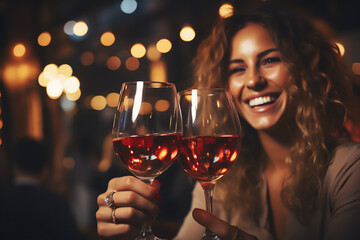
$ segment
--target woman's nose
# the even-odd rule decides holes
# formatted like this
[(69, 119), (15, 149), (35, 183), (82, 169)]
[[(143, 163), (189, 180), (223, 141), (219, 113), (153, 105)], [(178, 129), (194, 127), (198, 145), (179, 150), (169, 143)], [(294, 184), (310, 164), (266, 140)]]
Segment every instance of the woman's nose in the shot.
[(246, 83), (246, 87), (249, 89), (256, 91), (260, 91), (264, 89), (267, 85), (267, 81), (266, 80), (262, 75), (255, 71), (254, 71), (250, 73), (248, 77), (249, 77)]

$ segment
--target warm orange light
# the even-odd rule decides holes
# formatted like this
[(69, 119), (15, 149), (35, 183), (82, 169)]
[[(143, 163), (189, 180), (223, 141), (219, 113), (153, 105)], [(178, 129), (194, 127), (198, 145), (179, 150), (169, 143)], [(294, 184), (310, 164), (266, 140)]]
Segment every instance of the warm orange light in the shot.
[(169, 101), (163, 99), (159, 99), (161, 100), (156, 101), (155, 105), (155, 109), (160, 112), (164, 112), (168, 110), (170, 105), (169, 102)]
[(147, 102), (142, 102), (141, 105), (139, 112), (139, 114), (144, 115), (148, 114), (152, 111), (152, 107), (151, 103)]
[(219, 9), (219, 15), (223, 18), (227, 18), (232, 16), (233, 14), (233, 6), (230, 4), (226, 3), (222, 5)]
[(98, 95), (99, 96), (94, 96), (91, 100), (90, 104), (91, 106), (94, 110), (99, 110), (97, 111), (103, 110), (106, 106), (106, 100), (104, 96)]
[(118, 102), (119, 98), (119, 94), (114, 92), (110, 93), (106, 96), (107, 105), (111, 107), (117, 107)]
[(81, 63), (85, 66), (91, 66), (89, 65), (93, 64), (94, 60), (94, 54), (91, 52), (84, 52), (81, 56)]
[(54, 99), (58, 99), (61, 95), (63, 91), (63, 84), (61, 80), (57, 78), (55, 78), (50, 80), (46, 87), (46, 91), (49, 98)]
[(39, 35), (37, 41), (38, 39), (38, 44), (41, 46), (48, 46), (50, 44), (51, 40), (51, 36), (49, 32), (44, 32)]
[(16, 62), (12, 63), (12, 62), (6, 64), (3, 69), (2, 73), (2, 77), (4, 81), (5, 85), (12, 89), (23, 87), (27, 85), (28, 84), (32, 83), (32, 80), (35, 80), (39, 73), (39, 68), (40, 68), (37, 62), (31, 61), (27, 61), (23, 62)]
[(358, 62), (354, 63), (353, 62), (352, 69), (353, 73), (359, 75), (360, 75), (360, 63)]
[(150, 66), (150, 80), (156, 82), (167, 82), (166, 66), (164, 61), (155, 61), (157, 62), (152, 62)]
[(67, 93), (71, 93), (69, 94), (77, 92), (80, 86), (80, 82), (77, 77), (72, 76), (68, 78), (64, 81), (64, 91)]
[(189, 26), (186, 26), (182, 28), (180, 32), (180, 37), (182, 40), (187, 42), (192, 41), (195, 37), (195, 32), (193, 28)]
[(340, 55), (343, 56), (345, 54), (345, 50), (344, 46), (340, 43), (339, 42), (335, 42), (335, 43), (338, 47), (340, 51)]
[(77, 101), (81, 96), (81, 92), (80, 88), (74, 93), (67, 93), (66, 91), (66, 98), (71, 101)]
[(59, 66), (58, 69), (58, 74), (61, 74), (67, 77), (70, 77), (72, 75), (73, 71), (72, 67), (70, 65), (66, 64), (63, 64)]
[(75, 24), (73, 28), (73, 31), (76, 36), (82, 36), (86, 35), (86, 34), (88, 31), (88, 27), (86, 23), (82, 21), (80, 21), (76, 23)]
[(150, 61), (156, 61), (160, 60), (161, 56), (161, 54), (157, 49), (155, 45), (150, 45), (148, 48), (146, 56)]
[(13, 52), (14, 56), (19, 57), (23, 57), (25, 55), (26, 51), (26, 46), (25, 48), (24, 44), (20, 43), (16, 45), (15, 45), (13, 49)]
[(115, 41), (115, 37), (113, 33), (109, 32), (104, 32), (106, 33), (103, 33), (100, 39), (102, 45), (107, 46), (112, 46)]
[(140, 43), (137, 43), (132, 46), (130, 52), (131, 50), (131, 55), (136, 58), (140, 58), (144, 57), (146, 53), (146, 49), (144, 45)]
[(111, 70), (115, 70), (119, 69), (120, 65), (121, 67), (121, 62), (120, 58), (116, 56), (114, 56), (110, 57), (107, 61), (107, 67)]
[(163, 53), (167, 53), (168, 52), (171, 50), (172, 46), (171, 42), (167, 39), (162, 39), (157, 42), (156, 46), (159, 52)]
[(138, 59), (133, 57), (131, 57), (127, 59), (125, 63), (126, 68), (130, 71), (134, 71), (138, 69), (140, 65), (140, 63)]

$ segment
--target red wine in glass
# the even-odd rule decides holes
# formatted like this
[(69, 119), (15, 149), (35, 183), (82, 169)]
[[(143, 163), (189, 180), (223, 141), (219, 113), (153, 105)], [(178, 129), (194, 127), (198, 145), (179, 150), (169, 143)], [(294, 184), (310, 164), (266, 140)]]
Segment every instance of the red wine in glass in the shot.
[(181, 135), (177, 133), (173, 134), (158, 134), (142, 136), (133, 136), (113, 139), (114, 150), (124, 166), (136, 176), (147, 178), (154, 178), (166, 170), (175, 160), (178, 154), (180, 143)]
[[(183, 124), (183, 138), (181, 142), (180, 156), (178, 158), (179, 163), (189, 175), (198, 181), (204, 190), (206, 205), (206, 210), (212, 214), (212, 200), (214, 188), (217, 181), (227, 173), (236, 160), (240, 150), (242, 135), (240, 122), (234, 102), (228, 90), (219, 88), (213, 89), (194, 89), (183, 91), (179, 93)], [(220, 240), (217, 235), (206, 229), (204, 234), (201, 240)]]
[(226, 174), (229, 170), (237, 158), (240, 149), (242, 136), (238, 135), (220, 135), (216, 136), (211, 136), (191, 137), (183, 138), (181, 142), (181, 151), (179, 161), (184, 170), (192, 177), (197, 180), (203, 182), (214, 182)]
[[(115, 113), (112, 133), (113, 137), (113, 144), (115, 152), (125, 167), (135, 176), (147, 184), (151, 184), (155, 178), (167, 169), (174, 161), (178, 155), (182, 133), (182, 121), (177, 93), (175, 85), (171, 83), (157, 82), (136, 81), (123, 83), (121, 88), (118, 106)], [(135, 240), (160, 240), (152, 232), (150, 224), (144, 223), (139, 235)]]

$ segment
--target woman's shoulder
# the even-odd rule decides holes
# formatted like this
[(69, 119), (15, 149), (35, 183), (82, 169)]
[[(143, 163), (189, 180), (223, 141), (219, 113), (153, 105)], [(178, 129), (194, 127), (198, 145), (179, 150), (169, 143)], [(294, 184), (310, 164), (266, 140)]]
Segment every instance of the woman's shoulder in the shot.
[(356, 176), (360, 176), (360, 143), (351, 142), (339, 146), (335, 148), (332, 154), (332, 159), (326, 173), (325, 180), (325, 186), (328, 185), (328, 187), (332, 188), (336, 186), (340, 186), (350, 178), (359, 178)]
[(332, 157), (329, 168), (330, 170), (334, 170), (340, 168), (348, 166), (349, 167), (353, 165), (354, 163), (360, 159), (360, 143), (354, 142), (350, 142), (341, 145), (337, 147), (333, 150)]

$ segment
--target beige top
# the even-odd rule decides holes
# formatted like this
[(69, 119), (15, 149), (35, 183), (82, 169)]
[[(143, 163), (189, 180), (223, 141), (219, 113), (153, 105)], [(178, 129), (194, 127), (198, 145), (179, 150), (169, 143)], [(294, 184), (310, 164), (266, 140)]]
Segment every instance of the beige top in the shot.
[[(286, 232), (285, 239), (290, 240), (334, 239), (343, 239), (360, 240), (360, 144), (354, 143), (348, 143), (337, 148), (334, 152), (332, 162), (327, 171), (324, 181), (324, 187), (323, 200), (321, 205), (311, 217), (306, 225), (301, 224), (289, 210), (287, 213)], [(263, 183), (261, 189), (261, 200), (263, 208), (261, 212), (259, 224), (253, 222), (242, 218), (236, 208), (228, 215), (221, 205), (215, 201), (213, 202), (214, 215), (233, 225), (237, 226), (244, 231), (255, 236), (260, 240), (270, 240), (274, 238), (269, 229), (269, 217), (267, 196), (267, 190), (265, 178), (263, 178)], [(192, 219), (192, 209), (197, 208), (205, 209), (205, 205), (204, 194), (200, 184), (197, 183), (194, 188), (191, 208), (175, 240), (200, 240), (204, 232), (204, 228)]]

